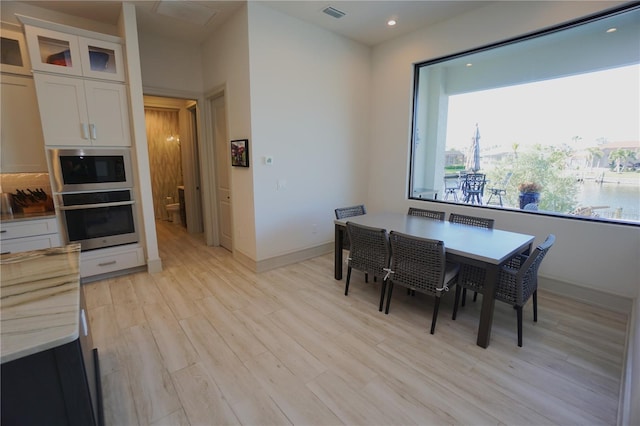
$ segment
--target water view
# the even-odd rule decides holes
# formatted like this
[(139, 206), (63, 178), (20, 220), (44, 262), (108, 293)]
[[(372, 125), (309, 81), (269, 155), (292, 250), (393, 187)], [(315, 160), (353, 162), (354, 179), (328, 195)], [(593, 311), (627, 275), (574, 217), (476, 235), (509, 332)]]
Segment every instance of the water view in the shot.
[(640, 221), (640, 175), (636, 180), (634, 184), (627, 179), (619, 183), (610, 179), (605, 180), (602, 184), (592, 181), (586, 181), (581, 184), (581, 188), (578, 195), (579, 205), (586, 206), (597, 207), (592, 211), (600, 217), (607, 218), (612, 218), (635, 221)]

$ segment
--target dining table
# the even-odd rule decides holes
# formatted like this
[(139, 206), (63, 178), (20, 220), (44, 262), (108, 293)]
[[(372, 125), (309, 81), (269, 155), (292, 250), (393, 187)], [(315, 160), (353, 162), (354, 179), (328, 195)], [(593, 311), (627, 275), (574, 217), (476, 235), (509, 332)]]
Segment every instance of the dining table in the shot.
[(496, 285), (500, 269), (509, 259), (518, 254), (530, 252), (535, 236), (498, 229), (485, 229), (467, 225), (429, 219), (397, 212), (376, 212), (363, 215), (334, 220), (335, 228), (335, 238), (334, 275), (336, 280), (341, 280), (343, 273), (343, 240), (347, 231), (346, 227), (347, 221), (366, 226), (404, 233), (413, 236), (443, 241), (447, 260), (451, 262), (469, 264), (485, 268), (486, 272), (477, 340), (477, 345), (485, 348), (489, 346), (494, 309)]

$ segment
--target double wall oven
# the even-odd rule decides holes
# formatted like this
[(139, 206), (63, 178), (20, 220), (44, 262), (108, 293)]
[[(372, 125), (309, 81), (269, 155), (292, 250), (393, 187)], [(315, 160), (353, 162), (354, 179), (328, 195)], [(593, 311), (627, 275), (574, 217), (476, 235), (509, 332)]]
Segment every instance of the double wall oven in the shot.
[(62, 217), (64, 236), (67, 243), (80, 243), (83, 251), (138, 242), (132, 169), (129, 148), (120, 149), (53, 149), (49, 151), (57, 207)]

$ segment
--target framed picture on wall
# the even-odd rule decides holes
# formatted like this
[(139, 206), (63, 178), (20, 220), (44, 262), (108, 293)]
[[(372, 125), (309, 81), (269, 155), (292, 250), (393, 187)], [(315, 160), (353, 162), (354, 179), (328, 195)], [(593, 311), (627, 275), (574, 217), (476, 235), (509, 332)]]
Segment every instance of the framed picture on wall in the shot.
[(249, 167), (249, 154), (248, 139), (244, 139), (240, 140), (231, 140), (231, 162), (232, 166), (243, 167)]

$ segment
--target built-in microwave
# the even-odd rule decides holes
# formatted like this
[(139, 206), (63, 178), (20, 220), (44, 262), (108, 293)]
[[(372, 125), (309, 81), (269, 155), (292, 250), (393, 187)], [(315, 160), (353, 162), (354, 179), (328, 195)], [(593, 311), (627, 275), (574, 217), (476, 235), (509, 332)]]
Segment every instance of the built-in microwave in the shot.
[(133, 180), (130, 153), (128, 148), (114, 149), (50, 149), (49, 154), (54, 186), (54, 191), (59, 193), (129, 188), (133, 187)]

